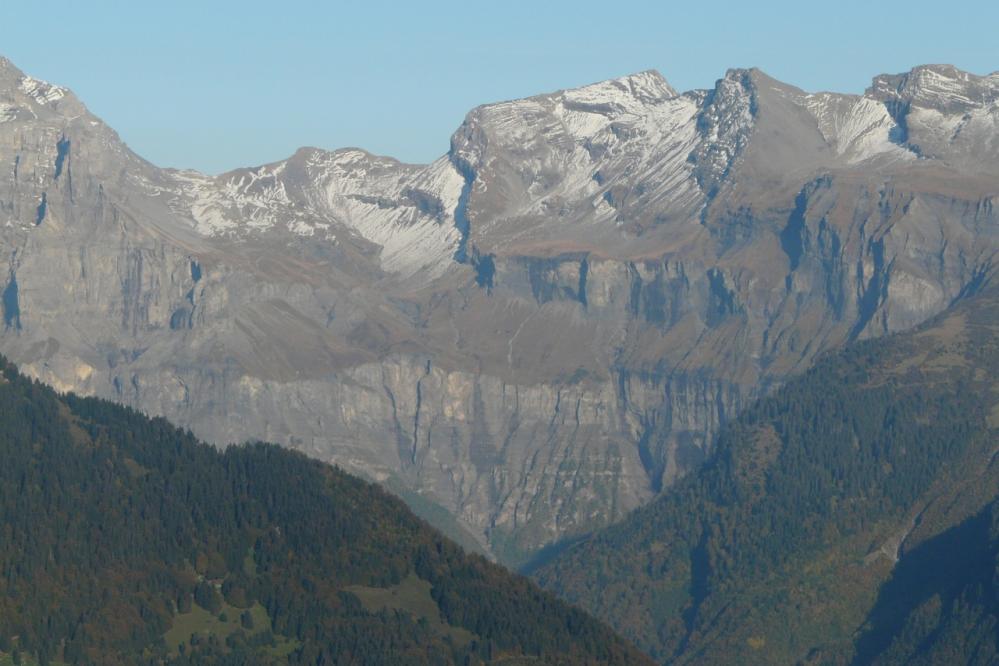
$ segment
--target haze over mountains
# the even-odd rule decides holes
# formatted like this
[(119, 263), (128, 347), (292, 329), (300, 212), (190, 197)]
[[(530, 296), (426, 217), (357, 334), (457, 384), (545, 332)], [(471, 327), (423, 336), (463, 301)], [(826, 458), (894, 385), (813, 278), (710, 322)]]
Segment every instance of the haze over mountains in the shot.
[(475, 108), (453, 135), (449, 153), (430, 165), (409, 165), (356, 150), (303, 149), (283, 162), (213, 176), (157, 168), (133, 153), (68, 90), (31, 78), (0, 59), (0, 246), (5, 268), (1, 350), (30, 374), (62, 390), (107, 397), (168, 418), (219, 444), (258, 438), (280, 443), (388, 484), (408, 499), (506, 563), (521, 564), (542, 547), (599, 527), (646, 503), (706, 458), (721, 425), (829, 349), (916, 325), (979, 289), (993, 273), (999, 240), (995, 202), (999, 189), (999, 74), (978, 77), (947, 66), (921, 66), (904, 75), (879, 75), (865, 94), (806, 93), (755, 70), (731, 70), (710, 90), (678, 93), (655, 71), (576, 89)]

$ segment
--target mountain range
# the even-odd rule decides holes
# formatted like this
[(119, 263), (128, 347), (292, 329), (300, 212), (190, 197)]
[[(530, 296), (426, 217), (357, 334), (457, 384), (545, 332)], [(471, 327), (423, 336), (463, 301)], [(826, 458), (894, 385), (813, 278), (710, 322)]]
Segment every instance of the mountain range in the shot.
[(0, 259), (3, 263), (1, 350), (27, 374), (63, 391), (107, 398), (176, 422), (216, 445), (266, 439), (383, 483), (464, 544), (516, 567), (648, 504), (707, 460), (724, 425), (831, 349), (913, 327), (980, 291), (994, 273), (999, 239), (999, 73), (981, 77), (937, 64), (876, 78), (865, 94), (806, 93), (755, 70), (729, 70), (712, 89), (679, 93), (656, 71), (472, 110), (454, 134), (448, 153), (430, 165), (410, 165), (359, 150), (301, 149), (287, 160), (213, 176), (157, 167), (143, 160), (66, 88), (34, 79), (0, 59)]

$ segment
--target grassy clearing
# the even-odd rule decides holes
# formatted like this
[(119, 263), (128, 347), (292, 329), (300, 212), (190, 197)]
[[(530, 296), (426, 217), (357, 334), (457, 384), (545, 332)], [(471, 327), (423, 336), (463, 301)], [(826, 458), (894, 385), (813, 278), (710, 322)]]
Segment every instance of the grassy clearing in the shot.
[[(38, 664), (37, 660), (21, 651), (20, 658), (20, 666), (37, 666)], [(0, 652), (0, 666), (15, 666), (12, 653), (6, 653)], [(64, 662), (54, 659), (49, 662), (53, 666), (69, 666)]]
[(389, 588), (378, 588), (362, 586), (350, 586), (345, 589), (357, 597), (368, 612), (377, 612), (388, 609), (405, 611), (410, 613), (419, 619), (425, 619), (430, 626), (437, 630), (440, 634), (450, 636), (454, 643), (460, 646), (466, 645), (476, 637), (473, 633), (463, 628), (451, 626), (442, 620), (439, 607), (431, 595), (431, 584), (412, 573), (397, 585)]
[[(242, 632), (248, 637), (272, 631), (271, 622), (264, 607), (258, 603), (247, 609), (242, 609), (223, 603), (223, 607), (218, 616), (193, 603), (190, 612), (177, 614), (170, 629), (164, 635), (164, 639), (171, 652), (177, 653), (180, 645), (189, 643), (193, 634), (203, 639), (214, 635), (222, 644), (231, 635), (237, 632)], [(299, 647), (299, 642), (275, 635), (275, 645), (271, 647), (271, 652), (277, 656), (285, 656)], [(254, 623), (251, 629), (244, 628), (241, 623), (241, 614), (248, 609)]]

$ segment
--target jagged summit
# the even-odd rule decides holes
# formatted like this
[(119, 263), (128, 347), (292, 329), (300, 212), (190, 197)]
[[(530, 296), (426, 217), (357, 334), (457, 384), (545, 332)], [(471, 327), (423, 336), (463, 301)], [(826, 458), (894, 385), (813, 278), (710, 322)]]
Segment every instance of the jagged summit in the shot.
[(20, 81), (25, 78), (24, 72), (20, 69), (9, 59), (4, 56), (0, 55), (0, 94), (10, 93), (17, 88)]
[(70, 94), (68, 89), (30, 76), (25, 74), (9, 60), (0, 55), (0, 94), (12, 101), (26, 98), (38, 105), (44, 106), (57, 102)]
[(0, 54), (0, 82), (6, 82), (12, 79), (17, 79), (23, 76), (23, 72), (15, 66), (11, 60)]
[(87, 115), (90, 120), (87, 110), (69, 89), (28, 75), (15, 66), (10, 60), (0, 56), (0, 122), (40, 120), (58, 125), (64, 124), (72, 119)]

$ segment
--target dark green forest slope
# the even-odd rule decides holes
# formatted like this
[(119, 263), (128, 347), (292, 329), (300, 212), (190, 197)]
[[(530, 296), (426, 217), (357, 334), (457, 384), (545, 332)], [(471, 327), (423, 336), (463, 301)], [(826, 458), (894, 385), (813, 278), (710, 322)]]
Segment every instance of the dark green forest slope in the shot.
[(378, 487), (274, 446), (252, 445), (217, 451), (163, 421), (99, 400), (60, 395), (19, 375), (15, 368), (3, 361), (0, 398), (0, 663), (194, 664), (308, 664), (647, 663), (647, 659), (597, 621), (559, 601), (530, 582), (455, 547)]
[(999, 664), (999, 379), (999, 296), (994, 289), (967, 300), (915, 331), (857, 345), (820, 361), (814, 369), (754, 406), (722, 432), (714, 460), (656, 501), (620, 523), (571, 548), (535, 573), (541, 584), (597, 614), (664, 663)]

